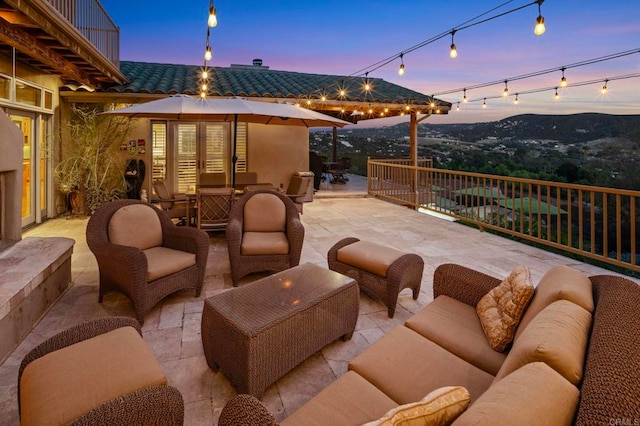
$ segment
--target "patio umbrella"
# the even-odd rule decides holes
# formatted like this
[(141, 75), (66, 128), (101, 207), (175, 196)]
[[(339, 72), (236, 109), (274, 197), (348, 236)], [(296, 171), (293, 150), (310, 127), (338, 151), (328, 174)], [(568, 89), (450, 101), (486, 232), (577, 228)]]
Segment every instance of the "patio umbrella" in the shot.
[(186, 95), (173, 96), (103, 113), (134, 118), (154, 118), (163, 119), (214, 120), (234, 122), (232, 160), (233, 164), (232, 173), (232, 184), (235, 184), (236, 146), (236, 131), (238, 122), (258, 123), (268, 125), (285, 125), (311, 127), (342, 127), (352, 123), (311, 110), (286, 103), (253, 101), (241, 98), (209, 98), (193, 97)]

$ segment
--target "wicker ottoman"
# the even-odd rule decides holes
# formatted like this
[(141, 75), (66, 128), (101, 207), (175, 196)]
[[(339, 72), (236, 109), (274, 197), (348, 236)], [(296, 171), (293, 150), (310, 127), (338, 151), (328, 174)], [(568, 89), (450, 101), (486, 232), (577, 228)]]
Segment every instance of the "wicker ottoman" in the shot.
[(417, 299), (419, 294), (424, 266), (424, 260), (416, 254), (405, 253), (397, 250), (355, 238), (345, 238), (336, 243), (328, 252), (328, 264), (330, 269), (356, 279), (361, 289), (370, 296), (380, 298), (388, 308), (388, 317), (393, 318), (395, 311), (399, 292), (406, 288), (412, 289), (413, 299)]
[(314, 353), (338, 338), (350, 339), (354, 331), (359, 311), (359, 294), (357, 282), (351, 278), (313, 264), (304, 264), (210, 297), (205, 302), (202, 318), (201, 331), (203, 346), (208, 365), (216, 372), (220, 368), (239, 393), (248, 393), (259, 398), (266, 388)]

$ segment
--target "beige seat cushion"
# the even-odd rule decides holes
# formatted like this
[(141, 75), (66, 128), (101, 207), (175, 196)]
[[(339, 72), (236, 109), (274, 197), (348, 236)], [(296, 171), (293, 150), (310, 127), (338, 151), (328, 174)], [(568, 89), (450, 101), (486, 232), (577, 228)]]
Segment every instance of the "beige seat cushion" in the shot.
[(481, 326), (475, 307), (445, 295), (441, 295), (406, 321), (405, 325), (425, 337), (441, 346), (459, 357), (492, 375), (496, 375), (506, 357), (505, 353), (497, 352), (490, 347)]
[(354, 372), (346, 372), (282, 422), (282, 426), (298, 425), (303, 426), (322, 426), (329, 425), (336, 426), (357, 425), (378, 418), (391, 409), (398, 405), (374, 386)]
[(246, 203), (244, 207), (243, 232), (286, 232), (286, 208), (284, 203), (277, 195), (266, 193), (260, 193), (252, 196)]
[(455, 426), (478, 425), (520, 425), (524, 426), (571, 425), (577, 405), (579, 396), (579, 390), (542, 361), (525, 365), (491, 386), (484, 394), (453, 423)]
[(341, 248), (337, 252), (337, 261), (351, 265), (379, 276), (386, 277), (388, 269), (396, 260), (405, 254), (399, 250), (366, 241), (358, 241)]
[(496, 376), (495, 381), (499, 380), (527, 363), (542, 361), (546, 363), (560, 374), (567, 380), (576, 385), (580, 382), (583, 374), (583, 368), (592, 318), (592, 314), (579, 306), (569, 301), (561, 300), (551, 304), (541, 311), (530, 323), (517, 341), (515, 341), (500, 370)]
[(112, 216), (108, 225), (108, 238), (111, 243), (138, 248), (142, 250), (157, 246), (161, 246), (163, 242), (162, 228), (157, 214), (152, 206), (144, 204), (134, 204), (121, 207)]
[(437, 389), (431, 392), (419, 402), (401, 405), (391, 410), (378, 420), (367, 423), (362, 426), (447, 426), (467, 408), (471, 397), (465, 388), (458, 386), (451, 386)]
[(591, 282), (587, 276), (581, 272), (567, 266), (561, 265), (552, 268), (546, 273), (535, 288), (533, 297), (527, 309), (523, 315), (515, 334), (514, 340), (518, 339), (520, 335), (535, 316), (547, 306), (557, 300), (568, 300), (582, 307), (593, 314), (594, 306), (593, 295)]
[(289, 242), (286, 234), (282, 232), (245, 232), (242, 237), (241, 248), (241, 255), (285, 255), (289, 253)]
[(512, 342), (517, 327), (524, 311), (530, 302), (534, 289), (529, 268), (525, 265), (517, 265), (507, 278), (481, 298), (476, 307), (477, 313), (484, 332), (490, 345), (495, 351), (502, 352)]
[(50, 353), (30, 363), (26, 368), (21, 379), (21, 425), (44, 425), (67, 424), (107, 401), (143, 388), (168, 384), (166, 378), (160, 366), (137, 331), (131, 327), (123, 327)]
[(151, 281), (175, 273), (192, 266), (196, 265), (196, 255), (193, 253), (176, 250), (164, 247), (154, 247), (143, 251), (147, 259), (147, 281)]
[(349, 369), (359, 374), (399, 404), (405, 404), (418, 401), (433, 390), (447, 386), (462, 386), (469, 391), (472, 401), (479, 397), (491, 384), (493, 376), (474, 366), (406, 327), (397, 326), (383, 336), (349, 363)]

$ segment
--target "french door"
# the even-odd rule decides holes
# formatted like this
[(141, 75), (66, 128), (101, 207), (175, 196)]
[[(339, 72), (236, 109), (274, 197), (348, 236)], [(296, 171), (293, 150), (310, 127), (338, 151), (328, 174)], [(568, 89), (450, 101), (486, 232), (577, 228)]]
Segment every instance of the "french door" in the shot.
[(173, 124), (173, 136), (175, 157), (174, 190), (179, 193), (194, 192), (198, 182), (198, 178), (201, 173), (217, 173), (230, 171), (229, 132), (229, 123), (205, 122), (178, 122)]
[(9, 111), (10, 119), (21, 129), (23, 136), (23, 177), (22, 208), (22, 226), (26, 226), (40, 221), (47, 216), (47, 179), (46, 150), (47, 118), (33, 113), (18, 111)]

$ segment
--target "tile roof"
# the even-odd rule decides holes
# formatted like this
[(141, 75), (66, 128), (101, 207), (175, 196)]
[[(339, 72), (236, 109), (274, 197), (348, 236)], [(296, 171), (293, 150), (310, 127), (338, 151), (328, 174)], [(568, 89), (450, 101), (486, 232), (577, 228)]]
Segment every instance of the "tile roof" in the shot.
[[(325, 94), (329, 100), (378, 104), (398, 104), (429, 105), (434, 98), (386, 81), (378, 78), (368, 78), (372, 88), (368, 93), (363, 90), (363, 78), (332, 75), (315, 74), (273, 70), (260, 66), (210, 67), (209, 96), (234, 96), (302, 99), (320, 99)], [(100, 88), (97, 92), (161, 94), (198, 94), (201, 66), (122, 61), (120, 65), (122, 73), (128, 78), (128, 83)], [(436, 99), (437, 104), (449, 109), (452, 104)], [(339, 88), (346, 89), (346, 94), (342, 99), (339, 95)]]

